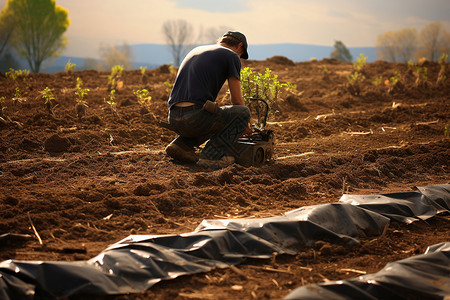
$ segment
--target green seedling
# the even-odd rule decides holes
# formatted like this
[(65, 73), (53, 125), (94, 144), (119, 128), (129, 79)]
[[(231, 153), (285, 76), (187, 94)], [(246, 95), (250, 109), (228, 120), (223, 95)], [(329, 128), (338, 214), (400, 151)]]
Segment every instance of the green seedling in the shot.
[(417, 87), (422, 86), (427, 84), (428, 80), (428, 69), (427, 67), (423, 67), (415, 66), (415, 74), (417, 78), (416, 77), (415, 86)]
[(278, 80), (278, 75), (272, 74), (272, 71), (267, 67), (264, 74), (262, 74), (253, 71), (248, 67), (241, 69), (241, 87), (244, 100), (248, 106), (249, 105), (248, 100), (253, 97), (260, 98), (268, 102), (269, 106), (276, 106), (280, 92), (281, 90), (290, 91), (295, 91), (297, 86), (288, 82), (283, 83)]
[(392, 76), (387, 80), (386, 81), (386, 85), (388, 85), (387, 93), (391, 94), (396, 88), (399, 84), (401, 78), (401, 74), (399, 70), (396, 70), (396, 75)]
[(65, 66), (65, 70), (67, 74), (73, 74), (74, 70), (74, 69), (76, 66), (76, 64), (72, 63), (71, 63), (70, 59), (69, 59)]
[(361, 56), (356, 58), (356, 62), (353, 63), (353, 67), (356, 72), (361, 72), (365, 66), (368, 57), (363, 54), (361, 54), (359, 55)]
[(11, 68), (10, 68), (8, 72), (5, 73), (5, 76), (9, 79), (15, 80), (18, 78), (23, 78), (25, 81), (26, 76), (28, 76), (30, 72), (29, 70), (15, 70)]
[(166, 80), (164, 83), (166, 93), (170, 93), (173, 87), (173, 85), (171, 81), (170, 80)]
[(122, 88), (123, 84), (123, 83), (121, 80), (122, 73), (124, 69), (123, 66), (119, 65), (115, 65), (111, 68), (111, 72), (109, 77), (108, 75), (108, 90), (116, 90)]
[(16, 103), (20, 103), (24, 101), (24, 98), (22, 97), (22, 93), (18, 87), (16, 87), (15, 90), (14, 95), (12, 99), (13, 104), (15, 105)]
[(173, 62), (171, 62), (169, 66), (169, 70), (171, 75), (174, 76), (177, 74), (177, 69), (173, 64)]
[(79, 120), (81, 121), (82, 117), (84, 117), (86, 113), (86, 108), (88, 107), (87, 102), (84, 98), (88, 93), (91, 90), (87, 89), (83, 89), (82, 87), (83, 83), (81, 79), (77, 76), (77, 83), (75, 92), (77, 105), (76, 103), (76, 112)]
[(365, 76), (358, 72), (355, 72), (348, 75), (347, 76), (348, 85), (347, 88), (351, 95), (357, 96), (360, 95), (361, 89), (361, 88), (360, 84), (365, 80)]
[(46, 87), (43, 91), (41, 91), (43, 102), (44, 100), (44, 104), (48, 104), (49, 103), (53, 100), (55, 99), (52, 90), (50, 88)]
[(116, 114), (117, 116), (117, 104), (115, 96), (115, 90), (111, 90), (109, 97), (110, 98), (104, 98), (104, 101), (110, 106), (111, 110), (115, 116)]
[(440, 69), (440, 70), (437, 77), (436, 84), (438, 85), (444, 83), (447, 78), (446, 73), (446, 68), (448, 55), (445, 53), (443, 53), (439, 59)]
[(145, 85), (148, 83), (148, 78), (146, 74), (146, 71), (147, 67), (142, 67), (141, 65), (140, 69), (141, 77), (141, 82), (144, 86)]
[(54, 102), (55, 98), (51, 89), (47, 87), (42, 91), (40, 92), (42, 95), (42, 97), (41, 97), (48, 110), (50, 114), (53, 114), (53, 110), (56, 106), (56, 104)]
[(136, 95), (138, 99), (138, 103), (146, 108), (150, 106), (151, 101), (152, 97), (149, 95), (149, 91), (147, 89), (143, 89), (141, 90), (135, 90), (132, 92)]
[(396, 73), (396, 75), (389, 78), (389, 84), (393, 86), (397, 85), (397, 84), (399, 81), (401, 77), (401, 74), (399, 70), (397, 70)]
[(78, 76), (77, 79), (77, 83), (75, 93), (77, 102), (87, 106), (87, 103), (85, 99), (84, 101), (84, 98), (88, 93), (91, 90), (87, 89), (83, 89), (82, 87), (83, 83), (81, 79)]
[(322, 79), (326, 81), (328, 81), (330, 79), (329, 76), (329, 72), (328, 68), (324, 67), (321, 72), (322, 74)]
[(450, 137), (450, 123), (447, 123), (444, 130), (444, 136), (446, 137)]
[(383, 78), (384, 77), (380, 76), (373, 79), (373, 84), (377, 87), (378, 87), (382, 84), (383, 80)]

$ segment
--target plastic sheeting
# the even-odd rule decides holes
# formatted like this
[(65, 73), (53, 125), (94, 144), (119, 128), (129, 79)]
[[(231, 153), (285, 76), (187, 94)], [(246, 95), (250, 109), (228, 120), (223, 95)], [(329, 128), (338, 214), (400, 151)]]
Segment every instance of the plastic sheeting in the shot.
[(204, 220), (194, 232), (177, 235), (132, 235), (112, 245), (90, 260), (81, 262), (51, 262), (7, 260), (0, 263), (0, 299), (32, 299), (36, 296), (49, 299), (66, 297), (74, 295), (103, 295), (142, 292), (161, 280), (172, 279), (182, 275), (206, 272), (214, 268), (240, 263), (244, 257), (269, 258), (275, 253), (295, 254), (299, 246), (311, 245), (316, 241), (320, 240), (332, 243), (353, 244), (359, 243), (360, 236), (376, 236), (382, 234), (391, 220), (409, 223), (415, 220), (425, 219), (444, 211), (448, 211), (450, 200), (450, 184), (418, 188), (418, 192), (409, 192), (370, 196), (344, 195), (338, 203), (324, 204), (299, 208), (276, 217), (255, 219)]
[(389, 263), (379, 272), (350, 279), (303, 286), (294, 290), (285, 297), (284, 300), (305, 299), (394, 299), (398, 300), (405, 299), (443, 299), (450, 294), (450, 242), (430, 246), (424, 254), (412, 257), (395, 262)]

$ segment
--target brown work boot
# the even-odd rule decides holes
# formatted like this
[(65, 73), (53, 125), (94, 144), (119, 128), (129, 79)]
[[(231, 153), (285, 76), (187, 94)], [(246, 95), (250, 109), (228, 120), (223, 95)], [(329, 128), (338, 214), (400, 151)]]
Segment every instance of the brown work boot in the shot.
[(194, 163), (198, 161), (198, 157), (193, 148), (191, 149), (187, 149), (187, 147), (183, 147), (173, 142), (171, 142), (165, 149), (167, 155), (174, 159), (174, 160), (185, 163)]
[(232, 156), (223, 156), (221, 159), (217, 160), (212, 160), (201, 158), (198, 160), (197, 164), (199, 167), (211, 169), (217, 169), (224, 168), (234, 163), (236, 159)]

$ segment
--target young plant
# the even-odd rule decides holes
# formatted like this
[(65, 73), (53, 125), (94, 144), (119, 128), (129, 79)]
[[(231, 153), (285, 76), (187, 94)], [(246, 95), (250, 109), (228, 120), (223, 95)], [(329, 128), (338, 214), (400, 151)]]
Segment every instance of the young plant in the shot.
[(424, 67), (415, 66), (415, 73), (416, 77), (415, 86), (418, 87), (422, 87), (427, 86), (428, 82), (428, 68), (424, 66)]
[(152, 97), (149, 95), (149, 91), (147, 89), (143, 89), (141, 90), (134, 90), (133, 93), (137, 96), (138, 100), (138, 103), (144, 107), (148, 108), (150, 105)]
[(77, 83), (75, 92), (77, 105), (76, 103), (76, 112), (79, 120), (81, 121), (82, 117), (84, 117), (86, 113), (86, 108), (88, 107), (87, 102), (84, 98), (88, 93), (91, 90), (87, 89), (83, 89), (82, 87), (83, 83), (81, 79), (77, 76)]
[(22, 96), (22, 93), (18, 87), (16, 87), (15, 90), (14, 95), (12, 99), (12, 103), (15, 105), (16, 103), (20, 103), (24, 101), (25, 100)]
[(25, 81), (26, 76), (28, 76), (30, 72), (29, 70), (15, 70), (11, 68), (10, 68), (8, 72), (5, 73), (5, 76), (9, 79), (15, 80), (18, 78), (23, 78)]
[(329, 81), (330, 77), (329, 79), (329, 71), (325, 66), (322, 70), (322, 80), (327, 81)]
[(373, 79), (373, 84), (377, 87), (378, 87), (382, 84), (383, 80), (383, 78), (384, 77), (380, 76)]
[(288, 82), (283, 83), (278, 80), (278, 75), (272, 74), (272, 71), (267, 67), (264, 74), (254, 72), (248, 67), (241, 69), (241, 86), (243, 98), (247, 105), (249, 105), (249, 99), (253, 97), (260, 98), (264, 100), (268, 103), (270, 107), (276, 106), (281, 91), (295, 91), (297, 86)]
[(41, 98), (46, 106), (47, 109), (50, 114), (53, 114), (53, 110), (56, 106), (55, 102), (54, 104), (55, 98), (52, 91), (49, 87), (46, 87), (43, 91), (39, 92), (43, 95), (42, 96)]
[(146, 71), (147, 67), (144, 67), (140, 66), (141, 79), (141, 83), (144, 85), (145, 85), (148, 83), (147, 74), (146, 76)]
[(71, 63), (70, 59), (69, 59), (65, 66), (65, 70), (67, 74), (72, 75), (74, 71), (74, 69), (76, 66), (76, 64), (72, 63)]
[(347, 76), (348, 86), (347, 84), (347, 89), (350, 93), (350, 94), (355, 96), (359, 96), (361, 92), (361, 83), (365, 80), (365, 76), (363, 75), (359, 72), (355, 72), (350, 74)]
[(119, 65), (114, 65), (111, 70), (111, 73), (109, 77), (108, 75), (108, 90), (117, 90), (122, 88), (123, 86), (123, 82), (121, 79), (122, 73), (124, 69), (123, 66)]
[(397, 70), (396, 73), (396, 75), (392, 76), (387, 80), (385, 82), (388, 87), (387, 92), (388, 93), (390, 94), (394, 92), (398, 87), (400, 82), (401, 76), (401, 74), (399, 70)]
[(408, 73), (409, 71), (411, 74), (415, 71), (416, 67), (416, 63), (415, 65), (414, 61), (411, 60), (407, 62)]
[(164, 83), (165, 88), (165, 92), (168, 94), (170, 93), (173, 87), (173, 83), (169, 80), (166, 80)]
[(368, 57), (363, 54), (361, 54), (359, 55), (361, 56), (356, 58), (356, 62), (353, 63), (353, 67), (356, 72), (361, 72), (365, 66)]
[(444, 130), (444, 136), (446, 137), (450, 137), (450, 123), (447, 123)]
[(117, 103), (115, 99), (115, 90), (111, 90), (109, 97), (110, 98), (104, 98), (104, 101), (110, 106), (111, 110), (115, 116), (118, 116), (117, 109)]
[(437, 77), (436, 84), (439, 85), (443, 84), (447, 78), (446, 73), (446, 67), (448, 55), (445, 53), (443, 53), (440, 58), (439, 60), (440, 70)]

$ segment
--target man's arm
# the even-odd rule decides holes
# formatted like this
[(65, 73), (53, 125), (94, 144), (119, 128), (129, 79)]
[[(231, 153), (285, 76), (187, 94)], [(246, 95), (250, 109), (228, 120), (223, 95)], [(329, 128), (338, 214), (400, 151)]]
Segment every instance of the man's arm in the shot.
[(231, 98), (231, 103), (234, 105), (245, 105), (242, 95), (241, 88), (241, 84), (239, 79), (235, 77), (230, 77), (228, 80), (228, 84), (230, 92)]
[[(240, 80), (235, 77), (231, 77), (228, 79), (228, 83), (231, 97), (231, 103), (234, 105), (245, 105), (242, 95), (241, 86)], [(248, 124), (248, 126), (244, 133), (245, 134), (250, 134), (252, 133), (251, 124), (251, 119)]]

